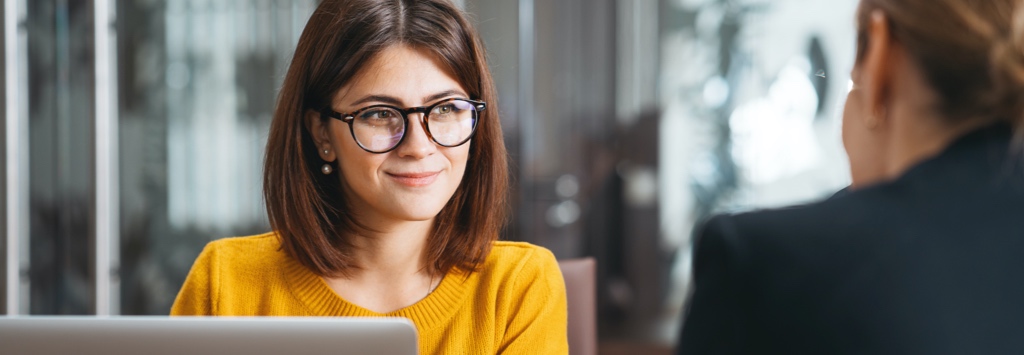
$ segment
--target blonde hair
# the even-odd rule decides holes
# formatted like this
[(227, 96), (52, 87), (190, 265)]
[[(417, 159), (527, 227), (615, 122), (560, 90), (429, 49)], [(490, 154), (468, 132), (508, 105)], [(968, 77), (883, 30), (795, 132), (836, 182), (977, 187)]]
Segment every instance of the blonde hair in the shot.
[(880, 10), (887, 16), (894, 39), (903, 45), (923, 70), (925, 76), (940, 97), (939, 110), (950, 123), (962, 123), (968, 120), (1006, 121), (1011, 123), (1019, 133), (1024, 129), (1024, 11), (1023, 0), (862, 0), (858, 18), (858, 61), (863, 54), (868, 42), (866, 28), (872, 11)]

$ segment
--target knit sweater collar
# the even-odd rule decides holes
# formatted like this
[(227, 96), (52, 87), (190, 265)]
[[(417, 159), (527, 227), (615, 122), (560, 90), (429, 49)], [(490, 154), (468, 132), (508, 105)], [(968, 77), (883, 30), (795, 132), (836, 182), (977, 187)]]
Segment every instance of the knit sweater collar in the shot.
[(461, 306), (477, 280), (478, 273), (471, 274), (468, 278), (461, 272), (454, 270), (447, 273), (438, 286), (425, 298), (410, 306), (389, 313), (378, 313), (356, 305), (344, 299), (332, 290), (323, 279), (290, 257), (285, 256), (282, 266), (283, 274), (293, 295), (308, 307), (313, 316), (384, 317), (402, 317), (410, 319), (421, 329), (430, 329), (448, 322)]

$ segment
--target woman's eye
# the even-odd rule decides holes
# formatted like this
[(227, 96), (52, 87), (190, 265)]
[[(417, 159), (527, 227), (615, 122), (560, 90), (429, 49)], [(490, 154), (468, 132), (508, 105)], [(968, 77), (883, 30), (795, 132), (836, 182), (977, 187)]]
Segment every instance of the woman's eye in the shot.
[(394, 110), (381, 109), (379, 110), (372, 110), (359, 115), (358, 123), (375, 127), (391, 127), (397, 125), (401, 125), (401, 118)]
[(454, 109), (454, 107), (450, 104), (445, 104), (447, 105), (443, 105), (436, 108), (436, 112), (440, 114), (447, 114), (451, 113)]
[(388, 110), (376, 110), (370, 111), (359, 116), (365, 120), (380, 120), (389, 119), (393, 117), (394, 113)]

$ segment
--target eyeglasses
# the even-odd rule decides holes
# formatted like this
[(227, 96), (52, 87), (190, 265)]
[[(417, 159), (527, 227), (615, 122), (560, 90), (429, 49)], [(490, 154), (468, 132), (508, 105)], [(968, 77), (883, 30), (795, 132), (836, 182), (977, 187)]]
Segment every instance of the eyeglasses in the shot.
[(403, 142), (409, 123), (408, 114), (423, 113), (422, 124), (427, 135), (433, 142), (444, 147), (456, 147), (468, 142), (475, 132), (479, 118), (479, 111), (486, 109), (486, 102), (464, 99), (449, 99), (428, 106), (403, 109), (388, 105), (373, 105), (345, 114), (339, 113), (329, 108), (324, 109), (321, 114), (349, 123), (351, 133), (355, 141), (363, 150), (373, 153), (385, 153), (393, 150)]

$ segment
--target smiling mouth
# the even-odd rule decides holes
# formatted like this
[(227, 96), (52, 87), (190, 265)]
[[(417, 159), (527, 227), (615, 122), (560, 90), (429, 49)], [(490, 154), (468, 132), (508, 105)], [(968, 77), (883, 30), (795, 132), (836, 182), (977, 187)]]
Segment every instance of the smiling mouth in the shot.
[(421, 173), (387, 173), (387, 175), (400, 184), (411, 187), (420, 187), (429, 185), (435, 181), (440, 172), (423, 172)]

